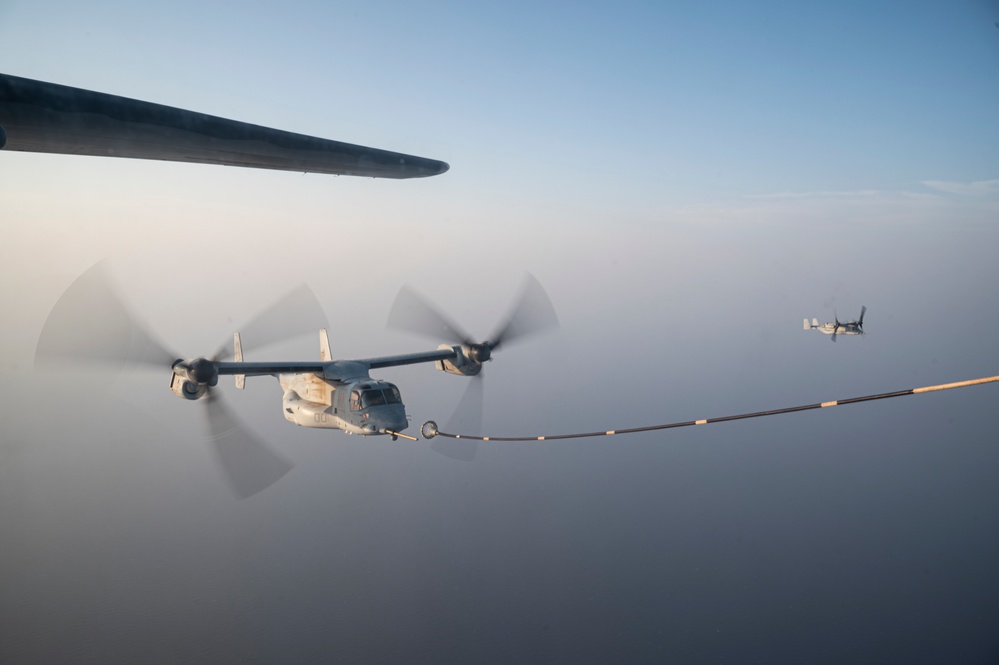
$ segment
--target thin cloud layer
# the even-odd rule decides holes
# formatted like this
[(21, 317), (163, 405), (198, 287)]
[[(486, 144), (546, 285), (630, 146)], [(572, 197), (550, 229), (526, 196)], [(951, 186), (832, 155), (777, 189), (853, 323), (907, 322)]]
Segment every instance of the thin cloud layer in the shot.
[(999, 197), (999, 179), (975, 181), (967, 183), (948, 181), (942, 181), (930, 180), (922, 181), (922, 184), (933, 189), (961, 196), (978, 197)]
[(671, 221), (695, 224), (708, 223), (799, 224), (811, 223), (862, 224), (989, 223), (999, 219), (999, 180), (985, 180), (966, 183), (927, 180), (922, 183), (937, 191), (884, 190), (868, 189), (836, 191), (784, 192), (747, 196), (740, 200), (725, 203), (684, 206), (670, 210), (667, 214)]

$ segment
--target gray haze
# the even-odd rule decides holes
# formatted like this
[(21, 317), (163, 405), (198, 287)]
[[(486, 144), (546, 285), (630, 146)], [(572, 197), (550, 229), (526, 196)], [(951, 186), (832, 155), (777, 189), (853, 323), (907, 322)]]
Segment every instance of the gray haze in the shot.
[[(237, 503), (228, 492), (201, 437), (199, 413), (167, 391), (165, 377), (146, 374), (64, 378), (14, 371), (3, 389), (4, 461), (0, 483), (5, 538), (2, 649), (11, 662), (98, 661), (306, 662), (345, 661), (639, 661), (671, 656), (690, 662), (987, 661), (996, 654), (997, 579), (995, 387), (982, 387), (768, 419), (615, 439), (483, 446), (475, 463), (456, 462), (415, 444), (297, 429), (280, 418), (278, 386), (268, 378), (251, 380), (244, 395), (224, 386), (234, 408), (299, 466), (263, 494)], [(628, 261), (627, 255), (565, 267), (588, 276), (567, 282), (538, 258), (538, 271), (560, 309), (563, 331), (502, 353), (487, 369), (486, 433), (520, 435), (651, 424), (833, 399), (989, 375), (996, 311), (950, 285), (994, 285), (998, 276), (987, 260), (996, 232), (979, 227), (953, 232), (950, 246), (867, 238), (851, 256), (841, 241), (817, 239), (815, 263), (735, 229), (685, 254), (704, 268), (695, 274), (671, 261)], [(414, 366), (380, 374), (400, 383), (415, 425), (428, 418), (447, 420), (462, 388), (461, 379)], [(367, 324), (345, 323), (333, 343), (340, 353), (358, 356), (427, 346), (380, 326), (391, 299), (387, 290), (372, 299)], [(800, 330), (799, 315), (849, 311), (867, 303), (869, 336), (838, 341)], [(474, 331), (493, 325), (468, 298), (471, 289), (441, 303)], [(817, 267), (840, 256), (860, 267), (862, 280), (823, 279)], [(921, 269), (900, 277), (878, 265), (877, 253), (887, 251)], [(319, 352), (311, 336), (274, 351), (279, 357), (308, 358)], [(517, 281), (470, 277), (502, 301)], [(725, 275), (752, 275), (752, 281), (732, 279), (711, 303), (698, 294)], [(337, 299), (317, 288), (337, 331)], [(207, 351), (225, 334), (204, 335)]]

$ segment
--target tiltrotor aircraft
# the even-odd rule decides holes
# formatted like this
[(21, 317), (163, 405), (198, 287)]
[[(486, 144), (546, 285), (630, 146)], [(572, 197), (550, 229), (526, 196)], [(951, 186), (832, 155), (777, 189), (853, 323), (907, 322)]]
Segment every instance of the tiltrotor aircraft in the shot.
[(248, 496), (272, 484), (292, 467), (242, 428), (228, 411), (215, 389), (221, 376), (234, 376), (237, 389), (245, 386), (246, 376), (276, 376), (283, 392), (281, 408), (286, 420), (304, 427), (341, 430), (354, 435), (417, 439), (402, 433), (409, 424), (398, 386), (370, 375), (372, 370), (421, 363), (434, 363), (440, 371), (473, 379), (460, 406), (481, 412), (481, 371), (496, 350), (517, 339), (558, 325), (551, 302), (538, 282), (529, 275), (514, 308), (488, 341), (477, 342), (409, 288), (401, 289), (390, 314), (388, 325), (449, 340), (430, 351), (352, 360), (334, 359), (326, 327), (320, 329), (320, 358), (312, 361), (244, 361), (242, 338), (261, 346), (284, 337), (296, 336), (326, 318), (311, 291), (305, 287), (293, 291), (233, 336), (233, 360), (223, 360), (228, 350), (220, 349), (210, 356), (181, 359), (146, 331), (122, 303), (98, 264), (79, 277), (56, 303), (43, 328), (36, 351), (36, 363), (88, 362), (99, 366), (144, 365), (170, 371), (170, 389), (181, 398), (205, 404), (211, 440), (231, 486), (239, 496)]
[(859, 319), (846, 322), (839, 322), (838, 317), (832, 322), (827, 322), (820, 325), (817, 319), (813, 318), (811, 324), (807, 318), (804, 319), (804, 330), (815, 329), (825, 334), (831, 335), (831, 341), (835, 342), (838, 335), (864, 335), (863, 322), (866, 310), (866, 306), (862, 306)]

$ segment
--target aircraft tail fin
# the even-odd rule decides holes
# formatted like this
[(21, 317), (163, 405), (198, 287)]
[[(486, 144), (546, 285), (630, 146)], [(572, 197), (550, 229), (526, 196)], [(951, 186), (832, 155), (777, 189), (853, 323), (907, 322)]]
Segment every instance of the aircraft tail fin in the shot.
[(819, 324), (817, 318), (813, 318), (812, 321), (812, 327), (816, 327), (815, 328), (819, 327)]
[[(243, 357), (240, 337), (238, 332), (233, 334), (234, 352), (234, 360), (237, 362), (243, 362)], [(245, 374), (238, 374), (234, 376), (236, 388), (241, 390), (245, 388)]]
[(329, 362), (333, 360), (332, 356), (330, 343), (327, 330), (326, 328), (322, 328), (319, 333), (320, 343), (320, 360), (324, 362)]
[(808, 318), (804, 318), (804, 330), (810, 330), (811, 326), (810, 326)]

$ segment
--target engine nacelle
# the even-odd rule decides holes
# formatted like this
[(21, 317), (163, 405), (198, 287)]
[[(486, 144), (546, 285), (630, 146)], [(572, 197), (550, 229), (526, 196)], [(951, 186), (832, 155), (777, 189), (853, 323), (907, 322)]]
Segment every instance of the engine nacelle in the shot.
[(184, 399), (193, 400), (199, 399), (205, 395), (209, 385), (196, 383), (174, 373), (172, 376), (170, 389), (176, 394)]
[(172, 367), (171, 390), (180, 397), (191, 400), (197, 400), (205, 395), (209, 386), (217, 386), (218, 378), (218, 368), (213, 362), (205, 358), (197, 358), (190, 360), (177, 360)]
[(462, 345), (453, 345), (443, 344), (438, 347), (439, 350), (452, 350), (456, 353), (455, 358), (436, 361), (435, 364), (438, 370), (448, 373), (465, 376), (474, 376), (479, 374), (482, 368), (482, 364), (472, 359), (474, 353), (472, 348)]
[(196, 384), (206, 384), (209, 386), (215, 386), (218, 381), (218, 370), (216, 364), (205, 358), (196, 358), (189, 360), (179, 360), (175, 361), (172, 367), (174, 374)]

